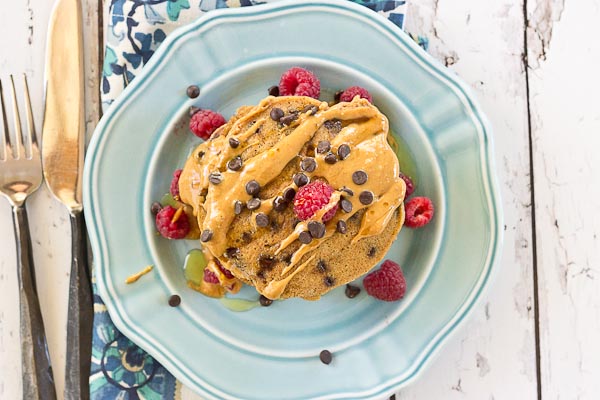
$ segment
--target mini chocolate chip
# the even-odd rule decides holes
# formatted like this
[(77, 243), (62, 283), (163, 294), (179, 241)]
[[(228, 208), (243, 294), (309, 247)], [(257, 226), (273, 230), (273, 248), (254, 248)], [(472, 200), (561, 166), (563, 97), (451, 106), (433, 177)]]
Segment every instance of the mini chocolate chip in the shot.
[(304, 231), (299, 234), (299, 241), (304, 244), (308, 244), (312, 241), (312, 237), (310, 233), (308, 231)]
[(351, 150), (349, 145), (345, 144), (343, 144), (338, 147), (338, 152), (337, 150), (338, 155), (342, 161), (343, 160), (346, 159), (349, 155)]
[(309, 178), (304, 174), (302, 173), (298, 173), (293, 176), (293, 180), (296, 185), (296, 186), (300, 187), (305, 185), (309, 182)]
[(339, 233), (345, 234), (347, 231), (347, 225), (345, 221), (341, 220), (340, 219), (337, 223), (336, 228)]
[(198, 151), (200, 152), (196, 153), (196, 156), (195, 156), (197, 160), (198, 160), (202, 159), (205, 154), (205, 152), (203, 151)]
[(242, 240), (247, 244), (251, 242), (252, 240), (252, 234), (249, 232), (243, 232), (242, 236)]
[(172, 307), (176, 307), (180, 305), (181, 303), (181, 299), (179, 295), (171, 295), (168, 300), (168, 304)]
[(356, 171), (352, 174), (352, 179), (354, 183), (358, 185), (362, 185), (367, 182), (368, 178), (367, 172), (360, 170)]
[(284, 115), (284, 111), (281, 109), (276, 107), (272, 109), (271, 108), (270, 115), (271, 119), (277, 122), (279, 122)]
[(337, 156), (331, 152), (327, 154), (324, 159), (326, 163), (331, 164), (335, 164), (338, 160)]
[(342, 124), (340, 120), (336, 119), (332, 119), (324, 122), (324, 126), (330, 133), (335, 134), (339, 133), (340, 132), (342, 128)]
[(368, 257), (374, 257), (376, 253), (376, 249), (375, 247), (371, 247), (369, 250), (368, 254), (367, 252)]
[(269, 255), (263, 255), (261, 254), (259, 258), (259, 264), (262, 269), (271, 269), (276, 261), (275, 258)]
[(318, 109), (318, 107), (314, 105), (308, 105), (303, 108), (302, 113), (306, 113), (310, 112), (310, 115), (314, 115), (317, 113)]
[(349, 213), (351, 212), (353, 208), (352, 204), (349, 200), (345, 199), (343, 199), (340, 201), (340, 205), (343, 211), (347, 213)]
[(286, 209), (288, 203), (285, 200), (282, 196), (277, 196), (273, 201), (273, 208), (277, 211), (282, 211)]
[(258, 195), (260, 191), (260, 185), (256, 180), (252, 180), (247, 183), (245, 187), (246, 191), (249, 195), (254, 196)]
[(290, 114), (287, 114), (289, 115), (283, 117), (279, 120), (283, 125), (288, 126), (294, 121), (298, 118), (298, 115), (294, 113)]
[(188, 113), (191, 118), (195, 113), (196, 113), (201, 110), (199, 107), (192, 106), (191, 105)]
[(259, 208), (261, 204), (261, 200), (257, 198), (253, 198), (249, 200), (246, 205), (249, 210), (255, 210)]
[(266, 307), (270, 306), (273, 302), (273, 300), (269, 299), (263, 295), (261, 295), (259, 299), (259, 302), (261, 306)]
[(234, 203), (234, 213), (235, 215), (239, 215), (242, 211), (243, 207), (243, 203), (241, 201), (237, 200)]
[(332, 354), (331, 352), (327, 350), (323, 350), (322, 352), (321, 350), (319, 357), (322, 363), (329, 365), (332, 361)]
[(229, 138), (229, 143), (230, 147), (235, 148), (237, 148), (238, 147), (240, 143), (239, 140), (233, 137)]
[(310, 221), (307, 226), (309, 231), (312, 237), (317, 239), (322, 238), (325, 234), (325, 226), (322, 222), (314, 221)]
[(240, 156), (236, 156), (227, 163), (228, 170), (229, 169), (233, 171), (239, 171), (242, 167), (243, 163), (241, 158)]
[(219, 172), (214, 172), (209, 175), (209, 182), (216, 185), (220, 184), (223, 180), (223, 177), (221, 173)]
[(323, 141), (319, 141), (317, 147), (317, 153), (322, 154), (324, 154), (330, 151), (331, 147), (330, 142), (326, 140), (321, 140)]
[(293, 201), (295, 196), (296, 192), (294, 188), (287, 188), (283, 193), (283, 199), (288, 203)]
[(344, 186), (345, 187), (340, 188), (340, 191), (342, 191), (346, 193), (351, 196), (355, 195), (354, 194), (354, 193), (351, 189)]
[(323, 260), (319, 260), (316, 267), (318, 271), (322, 273), (326, 272), (327, 268), (326, 264)]
[(268, 88), (268, 93), (271, 97), (272, 96), (278, 97), (279, 95), (279, 90), (278, 86), (275, 86), (275, 85)]
[(211, 240), (213, 236), (213, 232), (211, 230), (207, 229), (201, 232), (200, 241), (203, 242), (207, 242)]
[(329, 287), (333, 286), (335, 282), (335, 279), (333, 277), (327, 276), (324, 279), (324, 284)]
[(234, 247), (230, 247), (228, 248), (227, 248), (225, 253), (228, 258), (235, 258), (239, 256), (240, 252), (239, 248)]
[(307, 157), (309, 158), (304, 158), (301, 163), (301, 169), (304, 171), (309, 172), (313, 172), (316, 168), (316, 162), (314, 158)]
[(198, 97), (200, 93), (200, 89), (198, 86), (194, 85), (189, 85), (186, 91), (186, 93), (188, 97), (193, 99)]
[(341, 96), (344, 92), (344, 90), (339, 90), (335, 92), (334, 97), (334, 101), (336, 102), (340, 102)]
[(265, 227), (269, 225), (269, 218), (266, 214), (262, 213), (258, 213), (256, 216), (256, 223), (258, 227)]
[(372, 192), (368, 191), (364, 191), (360, 193), (359, 197), (359, 201), (364, 205), (368, 205), (372, 203), (374, 199), (374, 196)]
[(355, 298), (361, 291), (362, 290), (358, 287), (347, 283), (345, 291), (345, 295), (349, 298)]
[(158, 212), (160, 212), (162, 208), (162, 205), (158, 202), (153, 202), (151, 206), (151, 213), (154, 215), (158, 214)]

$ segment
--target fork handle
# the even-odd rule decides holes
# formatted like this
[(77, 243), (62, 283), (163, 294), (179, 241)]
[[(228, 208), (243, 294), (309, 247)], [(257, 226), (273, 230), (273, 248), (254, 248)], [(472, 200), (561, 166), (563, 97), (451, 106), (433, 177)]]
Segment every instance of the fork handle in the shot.
[(35, 282), (35, 275), (29, 227), (25, 205), (13, 206), (13, 218), (15, 237), (17, 248), (18, 280), (19, 284), (20, 310), (20, 332), (21, 338), (23, 399), (45, 399), (52, 400), (56, 399), (56, 393), (43, 322)]
[(81, 211), (72, 211), (70, 215), (72, 234), (72, 261), (70, 277), (67, 334), (66, 374), (65, 379), (65, 400), (86, 400), (90, 398), (89, 381), (91, 361), (93, 319), (93, 301), (87, 254), (87, 238), (84, 219)]

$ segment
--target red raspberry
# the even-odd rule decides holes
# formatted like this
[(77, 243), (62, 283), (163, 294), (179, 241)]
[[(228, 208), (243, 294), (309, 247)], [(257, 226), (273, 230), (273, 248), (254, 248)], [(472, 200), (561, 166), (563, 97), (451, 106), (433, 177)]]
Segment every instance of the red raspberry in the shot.
[[(331, 186), (322, 181), (314, 181), (300, 188), (294, 198), (294, 214), (301, 220), (306, 220), (312, 217), (315, 213), (326, 205), (329, 201), (334, 190)], [(323, 223), (329, 221), (336, 213), (338, 207), (337, 203), (333, 208), (323, 215), (322, 219)]]
[(429, 223), (433, 216), (434, 212), (434, 207), (432, 201), (426, 197), (416, 197), (409, 200), (405, 205), (405, 225), (410, 228), (419, 228)]
[(210, 110), (202, 109), (192, 115), (189, 126), (190, 130), (197, 136), (205, 140), (209, 139), (215, 130), (226, 123), (225, 118), (220, 114)]
[(287, 71), (281, 76), (279, 84), (279, 92), (280, 96), (306, 96), (318, 99), (320, 94), (320, 81), (313, 73), (305, 69), (298, 67), (293, 67)]
[(405, 181), (406, 187), (405, 199), (412, 195), (415, 189), (415, 188), (414, 184), (412, 180), (409, 176), (405, 175), (401, 172), (400, 171), (399, 177)]
[(385, 260), (379, 269), (370, 273), (364, 278), (363, 283), (366, 290), (369, 295), (383, 301), (396, 301), (402, 299), (406, 291), (406, 281), (400, 266), (396, 263), (389, 260)]
[(179, 169), (174, 171), (173, 176), (170, 187), (170, 192), (173, 197), (178, 197), (180, 193), (179, 190), (179, 179), (181, 175), (183, 169)]
[(370, 93), (365, 89), (361, 87), (357, 86), (353, 86), (348, 88), (342, 93), (340, 97), (340, 101), (345, 102), (351, 102), (355, 96), (359, 96), (362, 98), (368, 100), (372, 104), (372, 97)]
[(171, 206), (166, 206), (159, 211), (155, 220), (157, 229), (162, 236), (171, 239), (182, 239), (189, 233), (190, 227), (187, 215), (183, 211), (176, 222), (171, 222), (177, 210)]
[(226, 278), (230, 279), (234, 278), (234, 275), (227, 269), (225, 269), (219, 261), (218, 259), (215, 259), (215, 262), (220, 270), (226, 277)]
[(215, 284), (219, 284), (219, 281), (217, 275), (213, 272), (207, 268), (204, 269), (204, 274), (203, 279), (205, 282)]

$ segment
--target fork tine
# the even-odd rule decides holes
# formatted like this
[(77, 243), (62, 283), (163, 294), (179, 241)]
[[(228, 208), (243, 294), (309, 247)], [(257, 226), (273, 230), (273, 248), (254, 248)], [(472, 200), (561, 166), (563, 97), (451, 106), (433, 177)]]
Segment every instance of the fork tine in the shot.
[(27, 120), (28, 138), (28, 147), (31, 157), (32, 151), (32, 144), (38, 146), (33, 116), (31, 102), (26, 74), (24, 72), (23, 76), (24, 84), (24, 92), (26, 111)]
[(13, 76), (10, 74), (11, 86), (11, 90), (13, 106), (14, 118), (15, 136), (15, 140), (13, 144), (15, 149), (16, 159), (20, 158), (21, 152), (21, 147), (23, 146), (22, 135), (22, 130), (19, 112)]
[(0, 140), (0, 155), (2, 159), (7, 159), (7, 154), (13, 151), (10, 146), (10, 138), (8, 128), (7, 115), (6, 111), (4, 98), (3, 93), (2, 83), (0, 79), (0, 105), (2, 114), (3, 124), (3, 128), (4, 132)]

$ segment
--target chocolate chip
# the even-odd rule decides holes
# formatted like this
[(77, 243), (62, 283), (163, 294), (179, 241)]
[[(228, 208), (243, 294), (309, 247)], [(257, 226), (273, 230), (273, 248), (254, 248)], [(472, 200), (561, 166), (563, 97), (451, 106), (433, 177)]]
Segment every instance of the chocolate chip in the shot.
[(271, 119), (277, 122), (279, 122), (284, 115), (284, 111), (281, 109), (276, 107), (272, 109), (271, 108), (270, 115)]
[(325, 163), (326, 162), (329, 164), (335, 164), (338, 160), (337, 156), (331, 152), (327, 154), (324, 159), (325, 159)]
[(281, 196), (277, 196), (273, 201), (273, 209), (275, 209), (277, 211), (282, 211), (286, 209), (288, 202)]
[(207, 242), (211, 240), (213, 236), (213, 232), (211, 230), (207, 229), (201, 232), (200, 241), (203, 242)]
[(340, 188), (340, 191), (342, 191), (346, 193), (351, 196), (355, 195), (354, 194), (354, 193), (351, 189), (344, 186), (345, 187)]
[(268, 93), (271, 97), (272, 96), (278, 97), (279, 95), (279, 90), (278, 86), (275, 86), (275, 85), (268, 88)]
[(294, 113), (290, 114), (287, 114), (289, 115), (283, 117), (279, 120), (283, 125), (288, 126), (294, 121), (298, 118), (298, 115)]
[(239, 256), (240, 252), (239, 248), (234, 247), (231, 247), (227, 248), (225, 253), (228, 259), (229, 258), (236, 258)]
[(283, 199), (288, 203), (293, 201), (295, 196), (296, 192), (294, 188), (287, 188), (283, 193)]
[(251, 180), (246, 184), (245, 188), (247, 193), (252, 196), (257, 196), (260, 191), (260, 184), (255, 180)]
[(321, 350), (319, 357), (322, 363), (329, 365), (332, 361), (332, 356), (331, 352), (327, 350), (323, 350), (322, 352)]
[(251, 242), (252, 240), (252, 234), (249, 232), (243, 232), (242, 236), (242, 240), (247, 244)]
[(314, 221), (310, 221), (308, 224), (308, 230), (312, 237), (317, 239), (322, 238), (325, 234), (325, 226), (322, 222)]
[(301, 169), (304, 171), (309, 172), (313, 172), (316, 168), (316, 162), (314, 158), (307, 157), (309, 158), (304, 158), (301, 163)]
[(257, 198), (253, 198), (249, 200), (246, 205), (249, 210), (255, 210), (259, 208), (261, 204), (261, 200)]
[(198, 160), (202, 159), (205, 154), (205, 152), (203, 151), (198, 151), (200, 152), (196, 153), (196, 156), (195, 156), (197, 160)]
[(314, 115), (317, 113), (318, 109), (318, 107), (314, 105), (308, 105), (303, 108), (302, 113), (310, 113), (310, 115)]
[(176, 307), (180, 305), (181, 303), (181, 299), (179, 295), (171, 295), (168, 300), (168, 304), (172, 307)]
[(345, 295), (349, 298), (354, 298), (359, 294), (361, 290), (359, 287), (349, 284), (347, 284), (346, 287), (345, 291)]
[(326, 272), (327, 268), (326, 263), (322, 260), (320, 260), (317, 264), (316, 268), (317, 268), (318, 271), (322, 273)]
[(304, 174), (302, 173), (298, 173), (293, 176), (293, 180), (296, 185), (296, 186), (301, 187), (305, 185), (309, 182), (309, 178)]
[(201, 110), (199, 107), (192, 106), (191, 105), (188, 113), (191, 118), (195, 113), (196, 113)]
[(243, 207), (243, 203), (241, 201), (237, 200), (234, 203), (234, 213), (235, 215), (239, 215), (242, 211)]
[(333, 286), (335, 282), (335, 279), (333, 277), (327, 276), (324, 279), (324, 284), (329, 287)]
[(258, 213), (256, 216), (256, 223), (258, 227), (265, 227), (269, 225), (269, 218), (266, 214), (262, 213)]
[(194, 85), (189, 85), (186, 91), (186, 93), (188, 97), (193, 99), (198, 97), (200, 93), (200, 89), (198, 86)]
[(330, 142), (326, 140), (322, 140), (324, 141), (319, 141), (317, 147), (317, 153), (322, 154), (324, 154), (330, 151), (331, 147)]
[(214, 172), (209, 175), (209, 182), (216, 185), (220, 184), (223, 180), (223, 177), (221, 173), (219, 172)]
[(374, 257), (376, 253), (376, 249), (375, 247), (371, 247), (369, 250), (368, 254), (367, 252), (368, 257)]
[(308, 231), (304, 231), (299, 234), (299, 241), (304, 244), (308, 244), (312, 241), (312, 237), (310, 233)]
[(269, 255), (260, 255), (259, 260), (259, 264), (262, 269), (271, 269), (276, 261), (275, 258)]
[(153, 202), (151, 206), (151, 213), (154, 215), (158, 214), (158, 212), (160, 212), (162, 208), (162, 205), (158, 202)]
[(358, 185), (362, 185), (367, 182), (368, 178), (367, 172), (360, 170), (356, 171), (352, 174), (352, 179), (354, 183)]
[(345, 221), (341, 220), (340, 219), (337, 223), (336, 228), (339, 233), (345, 234), (347, 231), (347, 225)]
[(344, 90), (340, 90), (336, 92), (335, 91), (334, 97), (334, 101), (336, 102), (340, 102), (341, 96), (343, 94)]
[(292, 222), (292, 226), (295, 230), (295, 228), (301, 221), (298, 219), (294, 219), (294, 221)]
[(351, 202), (345, 199), (343, 199), (340, 201), (340, 205), (341, 207), (344, 212), (349, 213), (352, 211), (353, 207)]
[(290, 253), (285, 255), (281, 258), (287, 265), (291, 264), (291, 260), (293, 256), (293, 253)]
[(350, 151), (350, 146), (346, 144), (343, 144), (338, 147), (338, 151), (337, 152), (340, 159), (342, 160), (346, 159), (349, 155), (351, 150)]
[(227, 163), (228, 170), (229, 169), (233, 171), (239, 171), (242, 167), (243, 163), (241, 158), (240, 156), (236, 156)]
[(372, 203), (374, 199), (374, 196), (372, 192), (368, 191), (364, 191), (360, 193), (359, 197), (359, 201), (364, 205), (368, 205)]
[(266, 307), (270, 306), (273, 302), (273, 300), (269, 299), (263, 295), (261, 295), (259, 299), (259, 302), (261, 306)]
[(342, 128), (342, 124), (340, 120), (336, 119), (332, 119), (324, 122), (324, 126), (330, 133), (335, 134), (339, 133), (340, 132)]
[(237, 148), (238, 147), (240, 143), (239, 140), (233, 137), (232, 137), (228, 139), (230, 147), (235, 148)]

